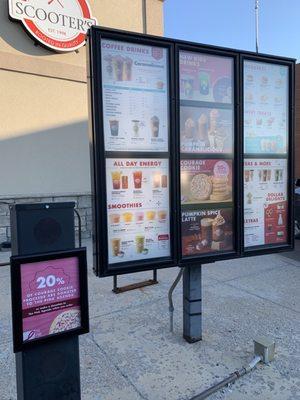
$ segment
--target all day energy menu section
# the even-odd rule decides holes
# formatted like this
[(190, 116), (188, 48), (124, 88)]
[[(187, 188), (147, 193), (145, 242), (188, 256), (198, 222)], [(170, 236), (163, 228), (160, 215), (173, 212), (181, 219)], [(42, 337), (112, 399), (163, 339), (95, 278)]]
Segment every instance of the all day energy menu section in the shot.
[(135, 151), (164, 152), (168, 151), (169, 119), (168, 115), (169, 111), (168, 103), (169, 99), (168, 58), (167, 49), (163, 48), (111, 40), (102, 39), (101, 43), (102, 85), (105, 151)]
[(278, 244), (287, 242), (287, 159), (245, 159), (244, 166), (244, 212), (245, 246), (252, 246), (270, 244)]
[(21, 265), (22, 308), (23, 334), (23, 340), (27, 341), (70, 330), (81, 327), (80, 299), (79, 262), (77, 257), (68, 258), (31, 263)]
[(244, 66), (244, 153), (249, 154), (286, 154), (288, 142), (288, 67), (280, 65), (274, 64), (250, 61), (245, 61)]
[(106, 163), (107, 197), (108, 239), (109, 264), (171, 256), (170, 255), (170, 211), (169, 188), (169, 159), (127, 159), (119, 158), (115, 159), (107, 158)]

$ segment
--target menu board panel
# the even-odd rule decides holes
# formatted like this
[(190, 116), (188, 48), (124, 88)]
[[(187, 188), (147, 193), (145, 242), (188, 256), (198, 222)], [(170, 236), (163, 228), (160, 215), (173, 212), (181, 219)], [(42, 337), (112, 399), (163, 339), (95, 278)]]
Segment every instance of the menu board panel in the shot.
[(248, 154), (260, 154), (264, 153), (277, 154), (287, 154), (288, 136), (288, 66), (252, 61), (244, 61), (244, 152)]
[(22, 312), (22, 321), (23, 341), (25, 342), (55, 334), (64, 332), (81, 327), (80, 287), (79, 272), (79, 261), (77, 257), (66, 258), (21, 264), (20, 268), (21, 272), (21, 290)]
[(201, 53), (185, 51), (180, 51), (179, 59), (180, 75), (180, 100), (189, 100), (220, 103), (230, 104), (232, 102), (233, 78), (233, 59), (229, 57), (219, 57)]
[(127, 42), (104, 39), (101, 42), (102, 88), (103, 92), (103, 116), (105, 151), (135, 151), (168, 152), (169, 123), (169, 91), (168, 68), (168, 54), (166, 48), (149, 46)]
[(214, 203), (224, 203), (232, 201), (232, 160), (200, 159), (190, 159), (188, 160), (181, 160), (181, 201), (182, 205), (187, 204), (196, 204), (203, 203), (207, 204)]
[(169, 159), (114, 159), (108, 158), (106, 162), (107, 194), (108, 240), (109, 264), (140, 260), (145, 260), (154, 258), (170, 256), (170, 210), (169, 187)]
[(192, 210), (182, 211), (182, 255), (187, 256), (200, 255), (211, 252), (226, 251), (233, 250), (233, 233), (232, 210), (231, 208), (218, 208), (216, 209), (204, 209), (200, 210), (196, 209)]
[(245, 231), (244, 241), (245, 247), (270, 244), (279, 244), (287, 242), (287, 210), (288, 206), (287, 197), (287, 159), (246, 159), (244, 163), (244, 227)]
[(233, 113), (232, 109), (224, 109), (201, 107), (181, 107), (180, 118), (180, 148), (182, 153), (233, 153)]

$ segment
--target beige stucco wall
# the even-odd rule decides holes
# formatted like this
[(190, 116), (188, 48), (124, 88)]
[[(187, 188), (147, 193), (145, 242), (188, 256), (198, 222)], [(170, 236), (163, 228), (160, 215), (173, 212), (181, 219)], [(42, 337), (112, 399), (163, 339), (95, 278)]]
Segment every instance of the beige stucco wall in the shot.
[[(89, 160), (87, 122), (86, 47), (80, 49), (77, 53), (57, 54), (35, 45), (33, 41), (24, 31), (21, 25), (8, 19), (7, 0), (0, 0), (0, 171), (0, 197), (55, 195), (86, 193), (90, 192)], [(142, 0), (89, 0), (92, 10), (100, 25), (140, 32), (143, 28), (142, 7)], [(147, 25), (148, 33), (159, 35), (163, 34), (163, 4), (161, 0), (147, 0)]]

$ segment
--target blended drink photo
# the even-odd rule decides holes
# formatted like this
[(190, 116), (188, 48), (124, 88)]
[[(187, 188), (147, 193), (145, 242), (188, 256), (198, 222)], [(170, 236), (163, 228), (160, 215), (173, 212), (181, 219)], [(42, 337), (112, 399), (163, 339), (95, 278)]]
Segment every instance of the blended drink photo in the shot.
[(114, 171), (110, 174), (112, 175), (112, 181), (113, 189), (115, 190), (119, 190), (121, 187), (121, 172), (119, 171)]
[(113, 256), (118, 256), (120, 252), (121, 239), (117, 238), (113, 238), (115, 239), (111, 239), (112, 252)]
[(144, 245), (145, 237), (141, 235), (137, 235), (135, 239), (136, 243), (136, 252), (138, 253), (142, 253), (144, 250)]

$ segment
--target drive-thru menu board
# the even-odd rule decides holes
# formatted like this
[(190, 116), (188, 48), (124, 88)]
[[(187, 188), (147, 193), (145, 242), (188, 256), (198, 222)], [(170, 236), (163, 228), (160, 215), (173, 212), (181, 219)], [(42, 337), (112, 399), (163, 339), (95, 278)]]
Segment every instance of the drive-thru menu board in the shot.
[(293, 248), (292, 184), (293, 180), (293, 90), (294, 60), (180, 41), (101, 28), (92, 26), (89, 39), (91, 98), (91, 151), (93, 186), (95, 272), (99, 277), (172, 266), (186, 266), (245, 256), (264, 254)]
[(204, 53), (181, 51), (179, 55), (180, 69), (180, 139), (181, 161), (181, 214), (182, 256), (185, 257), (233, 250), (233, 148), (234, 144), (233, 75), (233, 59), (229, 57), (216, 57)]
[(288, 150), (289, 134), (288, 123), (289, 113), (288, 86), (289, 72), (287, 66), (263, 62), (244, 60), (244, 67), (244, 207), (244, 243), (245, 247), (259, 246), (286, 243), (287, 239), (288, 189)]
[(103, 110), (105, 137), (105, 151), (140, 151), (159, 152), (168, 151), (168, 103), (169, 99), (168, 88), (168, 73), (167, 52), (166, 48), (140, 45), (132, 43), (109, 40), (103, 40), (101, 44), (102, 64), (103, 104)]
[(114, 263), (151, 258), (164, 257), (170, 255), (170, 248), (169, 181), (169, 166), (168, 159), (106, 159), (107, 182), (108, 236), (110, 240), (109, 245), (109, 263)]

